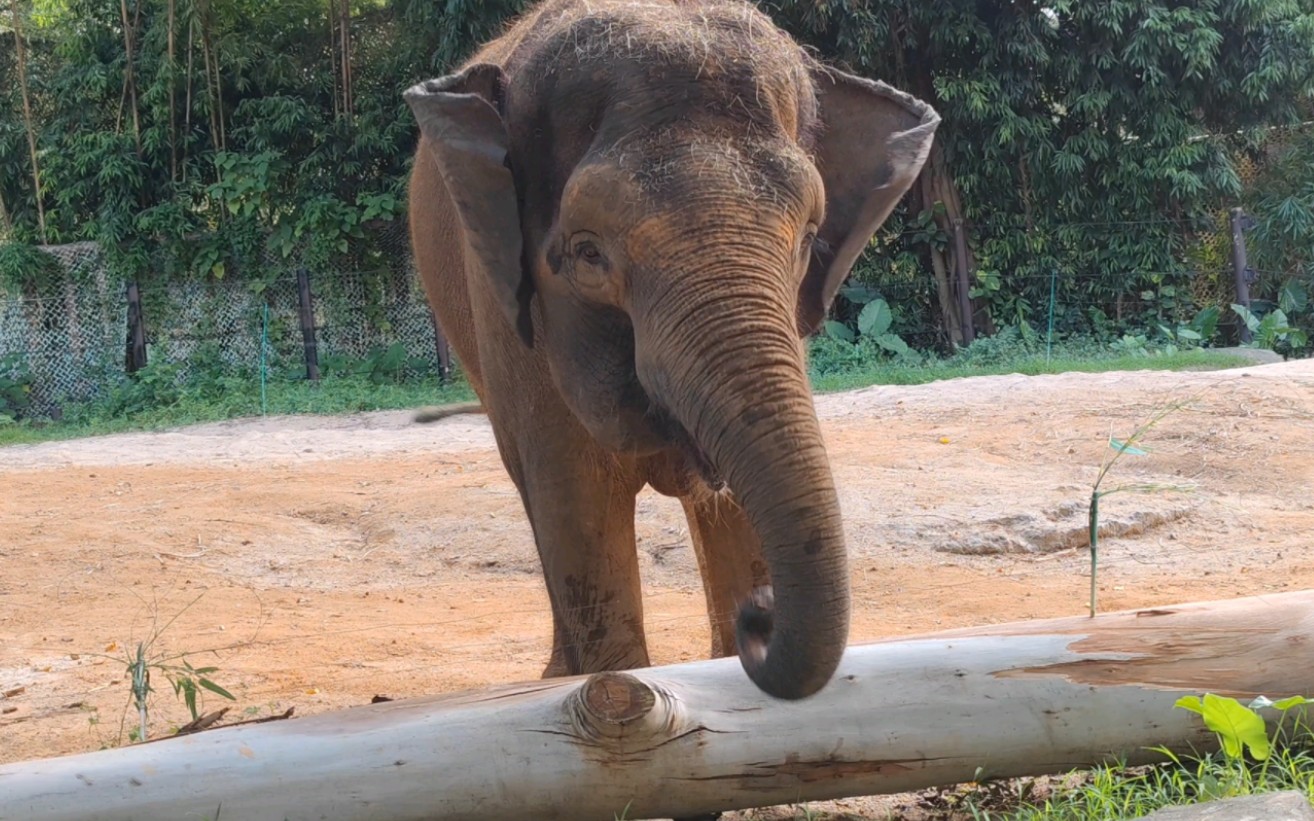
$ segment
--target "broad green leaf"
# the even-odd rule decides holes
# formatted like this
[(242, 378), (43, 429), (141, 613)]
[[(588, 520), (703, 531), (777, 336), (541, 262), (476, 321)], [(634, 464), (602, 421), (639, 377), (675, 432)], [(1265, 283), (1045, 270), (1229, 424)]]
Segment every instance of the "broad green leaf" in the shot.
[(843, 287), (840, 290), (840, 294), (847, 300), (856, 304), (867, 304), (880, 297), (880, 292), (876, 289), (868, 285), (862, 284), (856, 284)]
[(877, 299), (867, 304), (859, 315), (858, 326), (862, 334), (867, 335), (878, 336), (886, 333), (892, 322), (892, 315), (888, 303), (882, 299)]
[(1175, 702), (1174, 707), (1185, 709), (1198, 714), (1203, 714), (1203, 704), (1199, 696), (1182, 696)]
[(1181, 339), (1197, 341), (1202, 339), (1202, 335), (1199, 333), (1189, 328), (1182, 327), (1177, 330), (1177, 336)]
[(1174, 705), (1201, 714), (1206, 727), (1218, 735), (1226, 755), (1231, 758), (1240, 758), (1247, 747), (1256, 760), (1264, 760), (1269, 756), (1270, 746), (1265, 723), (1262, 717), (1233, 698), (1223, 697), (1207, 692), (1202, 700), (1184, 696)]
[(1252, 332), (1257, 331), (1260, 326), (1260, 322), (1248, 308), (1236, 303), (1232, 303), (1231, 308), (1245, 323), (1248, 329)]
[(900, 355), (907, 355), (910, 351), (908, 345), (899, 336), (892, 334), (883, 334), (878, 336), (874, 337), (874, 341), (878, 346), (887, 351)]
[(1271, 706), (1280, 711), (1286, 711), (1292, 707), (1312, 703), (1314, 703), (1314, 700), (1301, 696), (1292, 696), (1272, 703)]
[(852, 330), (842, 323), (832, 320), (827, 320), (824, 324), (825, 332), (829, 337), (850, 343), (854, 343), (856, 338)]
[(1279, 305), (1284, 312), (1291, 313), (1302, 311), (1308, 303), (1308, 295), (1303, 283), (1295, 279), (1289, 279), (1283, 285), (1279, 293)]

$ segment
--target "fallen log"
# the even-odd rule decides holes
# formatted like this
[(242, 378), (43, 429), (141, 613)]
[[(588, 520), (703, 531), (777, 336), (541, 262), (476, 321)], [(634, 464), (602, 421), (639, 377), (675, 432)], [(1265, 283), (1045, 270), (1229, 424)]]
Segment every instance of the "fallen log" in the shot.
[(669, 818), (739, 808), (911, 790), (986, 778), (1055, 773), (1121, 756), (1134, 763), (1156, 760), (1150, 746), (1209, 748), (1214, 740), (1195, 715), (1172, 706), (1180, 695), (1209, 692), (1240, 697), (1314, 694), (1314, 591), (1099, 615), (1006, 624), (850, 647), (834, 680), (818, 695), (795, 703), (772, 700), (746, 680), (736, 659), (725, 659), (514, 685), (452, 695), (385, 702), (275, 723), (224, 728), (126, 748), (0, 766), (0, 818), (30, 821), (209, 818), (279, 821), (283, 819), (562, 819)]

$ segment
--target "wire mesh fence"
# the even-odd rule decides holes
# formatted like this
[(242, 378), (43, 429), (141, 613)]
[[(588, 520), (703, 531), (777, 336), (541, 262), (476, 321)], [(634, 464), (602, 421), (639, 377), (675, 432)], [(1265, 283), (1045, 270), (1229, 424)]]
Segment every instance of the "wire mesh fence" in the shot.
[[(57, 262), (64, 276), (0, 299), (0, 388), (19, 386), (24, 413), (31, 416), (59, 416), (66, 405), (97, 400), (124, 383), (135, 367), (130, 350), (132, 331), (129, 287), (111, 277), (95, 243), (43, 247)], [(140, 283), (138, 288), (148, 364), (165, 371), (181, 385), (196, 377), (199, 372), (280, 382), (306, 380), (306, 348), (297, 263), (295, 259), (272, 278)], [(330, 376), (385, 373), (396, 380), (444, 376), (445, 348), (406, 249), (406, 228), (393, 225), (379, 238), (384, 260), (370, 269), (328, 267), (304, 272), (309, 288), (310, 316), (320, 373)]]
[[(176, 279), (136, 283), (140, 310), (133, 313), (131, 288), (111, 276), (98, 248), (91, 242), (45, 248), (64, 274), (0, 299), (0, 414), (21, 401), (24, 416), (59, 417), (65, 406), (102, 399), (127, 382), (128, 375), (143, 364), (134, 357), (133, 336), (144, 339), (145, 362), (181, 385), (201, 375), (260, 381), (263, 398), (264, 385), (361, 374), (396, 381), (444, 378), (451, 361), (413, 267), (405, 223), (395, 221), (369, 237), (370, 253), (352, 253), (352, 262), (310, 266), (295, 258), (262, 260), (267, 275), (216, 280)], [(1201, 306), (1227, 307), (1235, 293), (1231, 238), (1226, 211), (1213, 224), (1188, 226), (1165, 218), (1154, 223), (1164, 247), (1145, 249), (1142, 267), (1107, 271), (1133, 257), (1121, 251), (1101, 257), (1099, 246), (1121, 243), (1126, 225), (1089, 223), (1031, 228), (968, 225), (977, 253), (975, 269), (949, 283), (952, 288), (971, 287), (977, 328), (987, 336), (999, 328), (1024, 324), (1044, 332), (1077, 328), (1104, 333), (1130, 326), (1180, 328)], [(949, 348), (954, 339), (944, 320), (962, 301), (938, 292), (935, 278), (915, 265), (872, 266), (863, 275), (895, 311), (894, 331), (915, 349)], [(1022, 266), (992, 266), (988, 256), (991, 241), (1011, 241), (1009, 230), (1044, 252)], [(853, 322), (862, 304), (842, 305), (836, 316)], [(1250, 283), (1264, 274), (1246, 270)]]

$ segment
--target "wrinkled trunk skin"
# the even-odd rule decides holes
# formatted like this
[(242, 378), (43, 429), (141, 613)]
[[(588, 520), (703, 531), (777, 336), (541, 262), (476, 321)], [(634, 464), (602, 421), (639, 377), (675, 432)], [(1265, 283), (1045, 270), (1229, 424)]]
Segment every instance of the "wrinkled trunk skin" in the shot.
[(781, 273), (722, 263), (720, 269), (693, 273), (635, 312), (636, 362), (639, 378), (652, 399), (675, 419), (724, 479), (759, 536), (772, 578), (772, 590), (755, 593), (754, 601), (741, 604), (737, 632), (739, 655), (749, 677), (765, 692), (778, 698), (799, 699), (817, 692), (830, 680), (846, 647), (849, 623), (849, 574), (839, 504), (805, 372), (800, 344), (793, 326), (794, 302)]

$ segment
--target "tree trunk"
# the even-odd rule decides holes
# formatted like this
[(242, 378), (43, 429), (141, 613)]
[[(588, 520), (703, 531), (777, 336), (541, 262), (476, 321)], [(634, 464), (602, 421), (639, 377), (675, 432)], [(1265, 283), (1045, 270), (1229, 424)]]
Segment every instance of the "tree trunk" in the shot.
[(40, 177), (36, 132), (31, 107), (26, 71), (26, 51), (22, 29), (22, 14), (17, 0), (11, 0), (12, 23), (16, 47), (16, 65), (23, 108), (25, 130), (29, 148), (39, 235), (43, 245), (48, 242), (45, 220), (42, 189)]
[(1130, 764), (1164, 759), (1154, 745), (1180, 751), (1217, 746), (1197, 715), (1172, 706), (1180, 696), (1210, 692), (1244, 698), (1314, 692), (1314, 591), (975, 628), (851, 647), (832, 682), (814, 697), (794, 702), (773, 701), (748, 682), (735, 658), (490, 688), (483, 691), (383, 703), (292, 720), (235, 727), (81, 755), (0, 766), (0, 817), (32, 820), (212, 817), (255, 819), (557, 819), (672, 818), (739, 808), (913, 790), (980, 779), (1056, 773), (1125, 755)]

